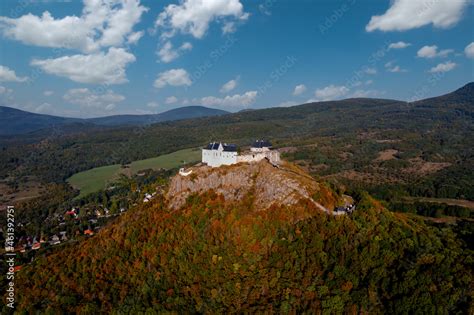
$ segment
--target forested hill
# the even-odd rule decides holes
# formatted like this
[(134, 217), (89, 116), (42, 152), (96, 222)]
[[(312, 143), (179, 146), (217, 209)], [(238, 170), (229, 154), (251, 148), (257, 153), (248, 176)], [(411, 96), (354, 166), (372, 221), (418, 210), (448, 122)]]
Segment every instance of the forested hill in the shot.
[[(68, 245), (36, 259), (17, 273), (15, 283), (18, 294), (17, 310), (27, 312), (74, 313), (94, 314), (103, 313), (292, 313), (313, 312), (318, 313), (387, 314), (435, 313), (452, 314), (472, 311), (472, 254), (450, 229), (430, 228), (420, 219), (408, 215), (391, 213), (366, 194), (356, 196), (357, 210), (351, 215), (333, 216), (324, 212), (307, 199), (291, 206), (274, 205), (267, 209), (255, 208), (255, 192), (250, 191), (234, 202), (210, 190), (189, 196), (182, 207), (171, 212), (165, 199), (158, 197), (153, 201), (130, 210), (89, 239)], [(315, 202), (328, 206), (327, 196), (337, 196), (320, 181), (327, 193), (313, 195)], [(266, 172), (278, 172), (273, 167)]]
[(171, 121), (189, 119), (203, 117), (218, 116), (228, 114), (229, 112), (222, 110), (209, 108), (202, 106), (187, 106), (166, 111), (162, 113), (153, 115), (124, 115), (110, 116), (98, 118), (87, 119), (88, 122), (104, 126), (137, 125), (150, 124), (167, 121)]
[(81, 121), (81, 119), (68, 118), (32, 113), (8, 107), (0, 106), (0, 135), (12, 135), (26, 133), (36, 130), (58, 126), (66, 124), (70, 124)]
[[(143, 115), (120, 115), (86, 119), (74, 118), (67, 118), (28, 112), (8, 107), (0, 106), (0, 135), (19, 135), (42, 130), (43, 133), (48, 133), (47, 129), (55, 128), (57, 132), (75, 128), (75, 122), (95, 128), (91, 125), (105, 126), (146, 125), (166, 121), (171, 121), (203, 117), (223, 115), (229, 113), (226, 111), (199, 106), (187, 106), (174, 109), (157, 114)], [(32, 137), (37, 136), (33, 133)]]

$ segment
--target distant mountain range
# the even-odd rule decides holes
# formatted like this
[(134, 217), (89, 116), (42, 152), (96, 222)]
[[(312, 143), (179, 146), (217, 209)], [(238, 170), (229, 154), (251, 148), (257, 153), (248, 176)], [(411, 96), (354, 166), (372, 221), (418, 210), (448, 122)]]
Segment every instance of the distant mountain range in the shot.
[(9, 107), (0, 106), (0, 135), (6, 135), (23, 134), (51, 127), (59, 127), (70, 124), (87, 124), (103, 126), (120, 126), (149, 124), (161, 122), (204, 117), (217, 116), (230, 113), (223, 110), (209, 108), (201, 106), (190, 106), (173, 109), (159, 114), (145, 115), (119, 115), (87, 119), (73, 118), (69, 118), (40, 114), (33, 113)]
[[(151, 124), (161, 122), (225, 115), (230, 113), (226, 111), (199, 106), (190, 106), (173, 109), (159, 114), (147, 115), (119, 115), (88, 119), (68, 118), (32, 113), (8, 107), (0, 106), (0, 135), (24, 134), (56, 126), (64, 131), (63, 127), (74, 123), (76, 129), (92, 126), (100, 126), (109, 127), (139, 125)], [(473, 101), (474, 89), (474, 81), (451, 93), (436, 97), (408, 103), (395, 100), (370, 99), (364, 98), (325, 102), (311, 103), (284, 108), (269, 108), (257, 110), (243, 110), (228, 117), (232, 120), (247, 119), (256, 120), (302, 118), (316, 111), (325, 111), (332, 107), (341, 109), (349, 107), (353, 108), (377, 106), (384, 104), (399, 104), (400, 106), (409, 104), (414, 108), (420, 109), (438, 107), (442, 110), (456, 109), (466, 115), (473, 116), (470, 105)], [(462, 104), (463, 108), (457, 108)]]

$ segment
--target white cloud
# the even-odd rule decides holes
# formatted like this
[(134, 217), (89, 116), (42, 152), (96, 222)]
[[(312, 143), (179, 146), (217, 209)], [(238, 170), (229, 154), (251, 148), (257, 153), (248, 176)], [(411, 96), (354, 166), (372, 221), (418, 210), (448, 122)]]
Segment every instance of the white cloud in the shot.
[(446, 49), (438, 51), (438, 47), (435, 45), (431, 45), (433, 46), (424, 46), (420, 49), (418, 50), (417, 55), (418, 57), (425, 58), (445, 57), (454, 51), (451, 49)]
[(365, 68), (364, 72), (367, 74), (372, 75), (373, 75), (377, 74), (377, 70), (374, 68)]
[(0, 66), (0, 82), (24, 82), (28, 80), (28, 78), (26, 77), (18, 77), (15, 72), (16, 71), (12, 70), (5, 66), (1, 65)]
[(134, 32), (130, 34), (127, 38), (127, 43), (131, 45), (135, 44), (139, 43), (138, 42), (144, 34), (144, 31), (137, 31), (139, 32)]
[(373, 82), (373, 80), (367, 80), (365, 83), (365, 85), (371, 85)]
[(446, 61), (448, 62), (441, 63), (434, 67), (430, 69), (429, 73), (443, 73), (448, 72), (454, 69), (457, 65), (456, 63), (450, 61)]
[(228, 34), (236, 32), (236, 23), (234, 22), (226, 22), (222, 27), (222, 33), (224, 34)]
[(50, 104), (45, 102), (38, 106), (34, 109), (34, 112), (39, 113), (45, 114), (46, 113), (53, 113), (54, 111), (53, 106)]
[(229, 81), (222, 86), (220, 90), (221, 93), (227, 93), (233, 90), (237, 87), (238, 83), (240, 77), (238, 75), (236, 78)]
[(183, 52), (188, 51), (192, 49), (192, 44), (188, 42), (183, 43), (178, 49), (174, 49), (172, 43), (168, 40), (161, 48), (157, 53), (161, 61), (165, 63), (168, 63), (174, 60), (180, 56)]
[(277, 106), (280, 107), (289, 107), (297, 105), (298, 103), (294, 101), (286, 101), (281, 103)]
[(306, 91), (307, 89), (305, 85), (303, 84), (299, 84), (301, 85), (298, 85), (294, 88), (293, 95), (296, 96), (300, 95)]
[(441, 28), (447, 28), (456, 24), (461, 19), (464, 9), (468, 6), (468, 1), (460, 0), (439, 0), (427, 1), (405, 0), (393, 0), (390, 7), (383, 15), (373, 16), (366, 27), (366, 31), (370, 32), (375, 30), (388, 31), (403, 31), (418, 28), (432, 23), (434, 27)]
[(12, 93), (14, 91), (11, 89), (7, 88), (3, 86), (0, 86), (0, 95), (8, 95)]
[(406, 69), (402, 69), (399, 65), (396, 65), (394, 61), (390, 61), (385, 64), (385, 67), (388, 72), (396, 73), (407, 72), (407, 70)]
[(154, 83), (154, 87), (159, 88), (163, 88), (168, 85), (173, 86), (190, 86), (192, 83), (189, 73), (183, 69), (173, 69), (158, 74), (158, 76)]
[(84, 7), (81, 16), (74, 15), (56, 19), (46, 10), (40, 17), (30, 13), (17, 18), (0, 17), (0, 30), (5, 37), (19, 41), (25, 44), (44, 47), (76, 49), (87, 53), (94, 52), (103, 47), (114, 47), (121, 46), (126, 41), (134, 43), (142, 36), (133, 32), (134, 25), (138, 23), (142, 15), (148, 9), (140, 5), (140, 0), (84, 0)]
[(380, 94), (379, 91), (375, 90), (367, 90), (359, 89), (350, 94), (350, 97), (355, 98), (362, 98), (375, 97), (379, 95)]
[(317, 89), (315, 92), (315, 96), (317, 100), (324, 101), (339, 99), (347, 95), (349, 91), (348, 87), (342, 86), (329, 85), (321, 89)]
[(177, 4), (171, 4), (165, 7), (164, 11), (160, 13), (156, 21), (155, 26), (163, 30), (162, 37), (169, 38), (173, 36), (178, 32), (185, 34), (190, 34), (196, 38), (202, 38), (206, 33), (211, 22), (216, 20), (224, 23), (224, 30), (225, 31), (231, 30), (231, 27), (225, 25), (231, 21), (247, 20), (249, 14), (244, 12), (243, 6), (239, 0), (184, 0)]
[(200, 100), (202, 105), (206, 106), (215, 107), (241, 107), (246, 108), (254, 103), (257, 97), (257, 91), (249, 91), (241, 95), (237, 94), (231, 96), (227, 96), (222, 98), (211, 96), (204, 97)]
[(50, 90), (45, 90), (43, 93), (44, 96), (50, 96), (54, 94), (54, 92)]
[(473, 59), (474, 59), (474, 42), (471, 42), (470, 44), (466, 46), (464, 50), (466, 57)]
[(148, 107), (152, 108), (159, 107), (160, 105), (159, 103), (155, 101), (150, 101), (152, 102), (148, 102), (147, 105)]
[(123, 95), (117, 94), (110, 90), (103, 93), (99, 93), (92, 91), (87, 88), (77, 88), (68, 90), (63, 97), (64, 100), (74, 105), (78, 105), (82, 108), (89, 108), (100, 109), (109, 111), (115, 108), (117, 103), (124, 101), (125, 97)]
[(408, 47), (412, 45), (410, 43), (402, 42), (404, 41), (400, 41), (398, 42), (389, 44), (388, 48), (389, 50), (394, 49), (403, 49)]
[(82, 83), (109, 84), (119, 84), (127, 82), (125, 71), (127, 64), (136, 60), (134, 55), (125, 51), (123, 48), (112, 48), (105, 54), (102, 52), (89, 55), (78, 55), (66, 56), (55, 59), (33, 60), (30, 65), (41, 67), (46, 73), (68, 78), (71, 80)]
[(167, 97), (165, 101), (166, 104), (173, 104), (178, 102), (178, 98), (174, 96), (169, 96), (171, 97)]

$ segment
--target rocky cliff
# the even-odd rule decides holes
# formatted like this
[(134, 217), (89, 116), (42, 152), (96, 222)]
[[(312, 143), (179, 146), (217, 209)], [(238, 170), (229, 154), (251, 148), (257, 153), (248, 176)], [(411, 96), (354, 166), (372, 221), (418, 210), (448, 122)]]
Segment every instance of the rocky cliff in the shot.
[(176, 175), (172, 180), (167, 195), (169, 207), (173, 209), (177, 209), (184, 205), (188, 197), (193, 194), (199, 194), (211, 190), (223, 196), (227, 202), (241, 201), (245, 198), (251, 199), (251, 207), (255, 210), (264, 210), (274, 205), (292, 206), (301, 201), (309, 201), (322, 211), (329, 212), (334, 208), (337, 198), (333, 192), (325, 185), (316, 181), (293, 164), (283, 163), (278, 167), (273, 166), (267, 160), (256, 163), (240, 163), (235, 165), (213, 168), (206, 166), (196, 166), (191, 168), (192, 172), (189, 176)]

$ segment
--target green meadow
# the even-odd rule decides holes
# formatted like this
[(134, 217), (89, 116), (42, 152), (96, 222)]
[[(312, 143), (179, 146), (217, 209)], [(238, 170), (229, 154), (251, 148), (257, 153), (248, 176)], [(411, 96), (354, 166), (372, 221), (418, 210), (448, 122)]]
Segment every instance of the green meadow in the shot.
[(201, 150), (196, 148), (180, 150), (169, 154), (147, 159), (135, 161), (128, 165), (128, 168), (122, 168), (120, 164), (116, 164), (107, 166), (99, 167), (75, 174), (66, 181), (75, 188), (80, 190), (80, 195), (77, 197), (81, 197), (99, 190), (106, 188), (108, 184), (112, 182), (119, 177), (120, 174), (125, 174), (129, 176), (137, 173), (142, 170), (149, 169), (157, 170), (162, 168), (167, 169), (177, 168), (185, 163), (193, 163), (201, 160)]

